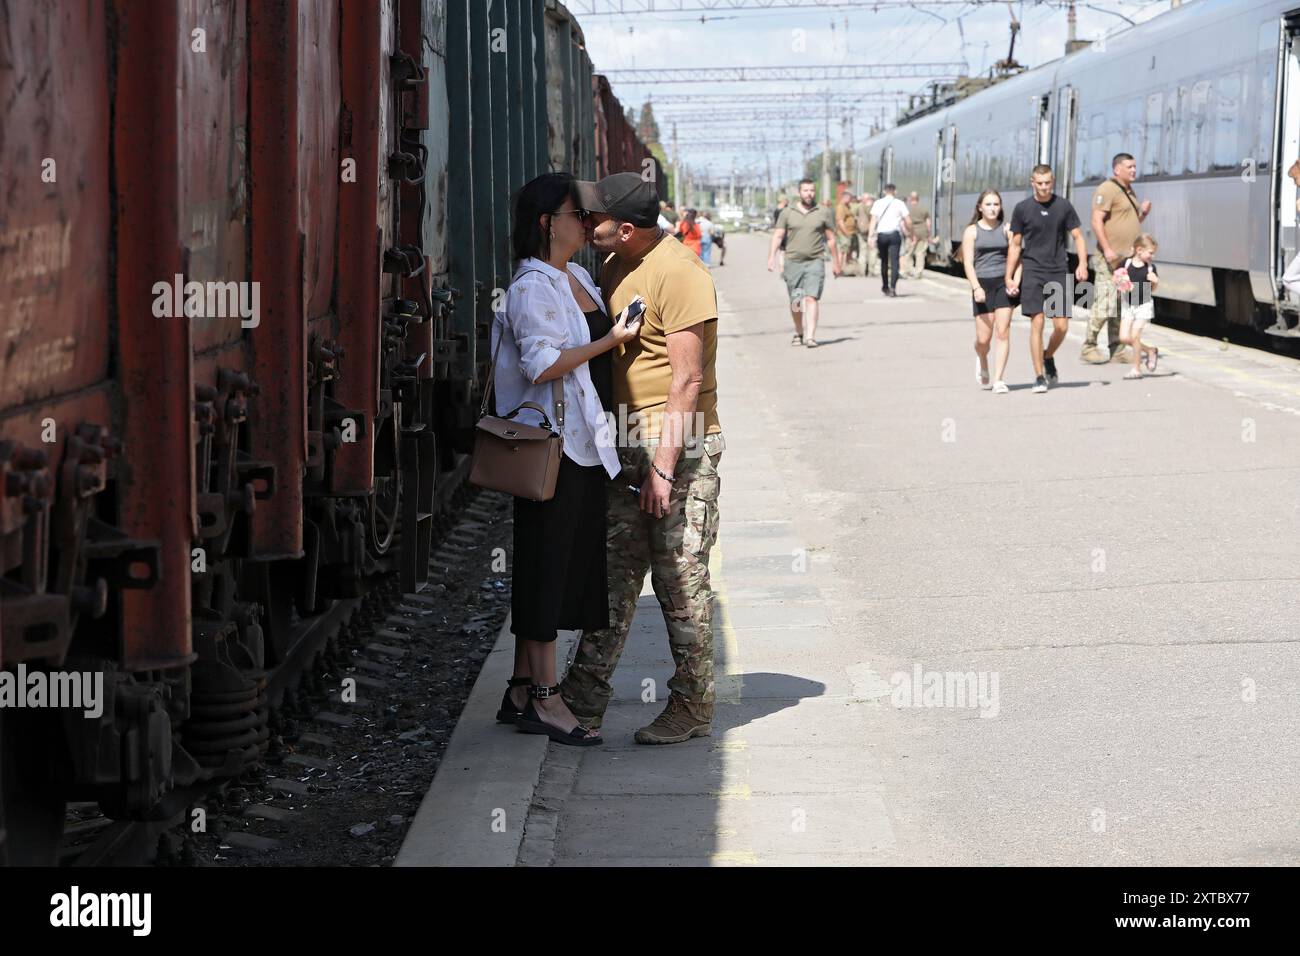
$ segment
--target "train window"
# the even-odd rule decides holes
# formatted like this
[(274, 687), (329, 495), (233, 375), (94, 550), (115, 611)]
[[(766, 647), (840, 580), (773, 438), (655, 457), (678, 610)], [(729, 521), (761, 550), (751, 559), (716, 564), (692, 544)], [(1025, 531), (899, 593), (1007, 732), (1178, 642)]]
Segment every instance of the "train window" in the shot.
[(1091, 180), (1104, 179), (1106, 140), (1105, 136), (1106, 124), (1105, 115), (1101, 113), (1093, 113), (1088, 125), (1089, 136), (1086, 160), (1086, 179)]
[(1163, 143), (1162, 139), (1163, 129), (1163, 93), (1158, 91), (1148, 95), (1146, 103), (1146, 131), (1142, 155), (1142, 175), (1158, 175), (1162, 172), (1161, 160)]
[(1121, 104), (1115, 103), (1107, 111), (1107, 134), (1103, 160), (1103, 170), (1100, 175), (1104, 177), (1109, 176), (1110, 160), (1115, 154), (1124, 151), (1128, 151), (1126, 140), (1123, 108)]
[(1124, 136), (1125, 141), (1121, 150), (1134, 155), (1140, 163), (1145, 151), (1144, 143), (1145, 135), (1144, 110), (1144, 100), (1140, 97), (1136, 97), (1127, 103), (1125, 111)]
[(1259, 80), (1257, 85), (1256, 100), (1257, 115), (1254, 134), (1254, 155), (1260, 168), (1267, 166), (1270, 161), (1270, 154), (1273, 142), (1274, 104), (1276, 93), (1276, 52), (1262, 56), (1262, 65), (1258, 68)]
[(1006, 185), (1010, 186), (1028, 180), (1029, 161), (1034, 160), (1033, 153), (1034, 144), (1033, 129), (1029, 125), (1016, 129), (1014, 136), (1013, 161), (1010, 165), (1011, 175), (1011, 181)]
[(1203, 79), (1192, 86), (1187, 100), (1186, 117), (1183, 125), (1186, 144), (1184, 171), (1190, 174), (1204, 172), (1207, 167), (1207, 147), (1210, 141), (1210, 128), (1212, 121), (1208, 113), (1209, 94), (1211, 82)]
[(1186, 90), (1181, 86), (1170, 92), (1165, 102), (1165, 124), (1163, 162), (1163, 170), (1166, 175), (1182, 175), (1182, 103)]
[(1238, 119), (1242, 103), (1242, 79), (1240, 73), (1232, 72), (1219, 77), (1216, 82), (1215, 111), (1213, 137), (1213, 169), (1228, 169), (1237, 167), (1242, 157), (1239, 145), (1239, 126)]

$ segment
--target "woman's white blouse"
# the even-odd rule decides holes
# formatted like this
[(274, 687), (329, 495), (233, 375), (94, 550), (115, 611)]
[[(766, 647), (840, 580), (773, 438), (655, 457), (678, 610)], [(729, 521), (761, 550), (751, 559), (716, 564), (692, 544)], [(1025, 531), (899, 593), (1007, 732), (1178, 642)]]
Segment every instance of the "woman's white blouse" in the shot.
[[(520, 262), (507, 293), (504, 308), (494, 316), (491, 345), (496, 356), (495, 389), (497, 415), (507, 414), (524, 402), (533, 402), (547, 410), (547, 418), (555, 425), (551, 382), (536, 384), (534, 380), (554, 364), (563, 350), (591, 343), (588, 323), (572, 292), (566, 274), (534, 257)], [(563, 394), (566, 405), (563, 451), (573, 462), (586, 466), (603, 465), (611, 478), (618, 476), (620, 466), (607, 417), (591, 380), (587, 362), (563, 376)], [(604, 313), (605, 305), (587, 270), (571, 262), (568, 269)], [(527, 424), (540, 425), (541, 417), (532, 409), (522, 409), (516, 419)]]

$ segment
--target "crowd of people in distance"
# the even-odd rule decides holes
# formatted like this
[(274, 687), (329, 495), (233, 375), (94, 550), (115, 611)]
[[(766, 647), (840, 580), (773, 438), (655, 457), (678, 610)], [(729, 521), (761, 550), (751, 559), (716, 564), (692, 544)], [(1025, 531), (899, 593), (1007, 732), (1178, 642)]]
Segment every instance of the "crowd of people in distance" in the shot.
[(716, 247), (719, 266), (725, 266), (725, 230), (721, 225), (714, 222), (708, 211), (688, 208), (680, 216), (672, 201), (661, 201), (657, 225), (677, 238), (689, 249), (697, 255), (706, 266), (712, 267), (712, 252)]
[[(1091, 312), (1081, 359), (1091, 363), (1133, 363), (1125, 379), (1139, 379), (1157, 369), (1159, 349), (1142, 341), (1142, 331), (1154, 317), (1154, 293), (1160, 281), (1154, 259), (1159, 243), (1141, 228), (1151, 211), (1151, 201), (1139, 202), (1133, 187), (1138, 167), (1132, 155), (1121, 152), (1112, 158), (1112, 176), (1098, 185), (1092, 197), (1090, 223), (1096, 246), (1090, 260), (1080, 219), (1070, 201), (1056, 193), (1052, 167), (1040, 164), (1031, 171), (1031, 194), (1006, 215), (998, 190), (984, 189), (961, 236), (959, 263), (970, 286), (975, 323), (976, 381), (997, 395), (1010, 392), (1004, 378), (1009, 356), (1011, 316), (1017, 307), (1030, 321), (1030, 350), (1034, 373), (1032, 391), (1042, 393), (1060, 381), (1054, 357), (1067, 335), (1073, 306), (1081, 297)], [(931, 214), (914, 191), (904, 203), (893, 184), (886, 184), (879, 197), (866, 193), (855, 200), (850, 188), (843, 191), (832, 212), (829, 198), (818, 204), (813, 180), (800, 181), (798, 201), (778, 200), (768, 259), (768, 270), (783, 269), (794, 329), (791, 345), (815, 347), (827, 258), (835, 275), (880, 273), (883, 295), (896, 298), (899, 278), (921, 279), (936, 240)], [(1108, 355), (1098, 345), (1102, 327), (1107, 329)], [(1052, 319), (1051, 336), (1043, 343), (1046, 320)], [(1076, 255), (1076, 269), (1069, 271), (1069, 253)], [(995, 340), (994, 368), (990, 371), (989, 359)], [(1300, 185), (1299, 163), (1292, 174)]]

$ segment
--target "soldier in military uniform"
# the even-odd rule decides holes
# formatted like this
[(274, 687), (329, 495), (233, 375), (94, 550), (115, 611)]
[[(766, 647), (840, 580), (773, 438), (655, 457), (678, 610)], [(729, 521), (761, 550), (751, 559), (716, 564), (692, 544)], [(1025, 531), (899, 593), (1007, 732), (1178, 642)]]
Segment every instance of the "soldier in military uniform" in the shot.
[[(1137, 165), (1132, 154), (1120, 153), (1113, 158), (1113, 177), (1099, 184), (1093, 198), (1091, 225), (1096, 241), (1096, 250), (1092, 258), (1095, 285), (1089, 323), (1081, 358), (1093, 364), (1109, 362), (1125, 363), (1131, 360), (1129, 350), (1122, 345), (1119, 337), (1121, 314), (1119, 296), (1113, 281), (1113, 272), (1133, 251), (1133, 244), (1142, 231), (1142, 226), (1151, 210), (1151, 201), (1138, 202), (1132, 185), (1137, 177)], [(1108, 354), (1101, 352), (1098, 343), (1102, 328), (1107, 328)]]
[(675, 743), (710, 734), (714, 707), (712, 604), (708, 557), (719, 527), (719, 463), (724, 444), (718, 420), (715, 366), (718, 309), (712, 277), (701, 261), (657, 226), (658, 201), (653, 186), (633, 173), (620, 173), (579, 187), (594, 246), (608, 254), (600, 278), (607, 305), (627, 304), (640, 295), (646, 307), (639, 337), (614, 358), (614, 401), (630, 428), (619, 427), (621, 474), (608, 485), (608, 576), (611, 628), (584, 632), (560, 690), (567, 705), (585, 726), (598, 729), (612, 694), (611, 679), (628, 635), (645, 576), (648, 571), (664, 615), (675, 671), (668, 683), (670, 698), (658, 718), (635, 733), (638, 744)]

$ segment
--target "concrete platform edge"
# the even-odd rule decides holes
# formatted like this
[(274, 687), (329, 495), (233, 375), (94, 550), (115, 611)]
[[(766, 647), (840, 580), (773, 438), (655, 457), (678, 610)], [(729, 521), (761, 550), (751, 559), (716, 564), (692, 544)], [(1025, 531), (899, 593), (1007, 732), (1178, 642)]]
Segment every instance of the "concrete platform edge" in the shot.
[(515, 866), (522, 841), (524, 827), (547, 750), (548, 738), (520, 733), (495, 721), (495, 714), (513, 667), (514, 640), (507, 615), (492, 651), (486, 658), (440, 764), (394, 862), (394, 866)]

